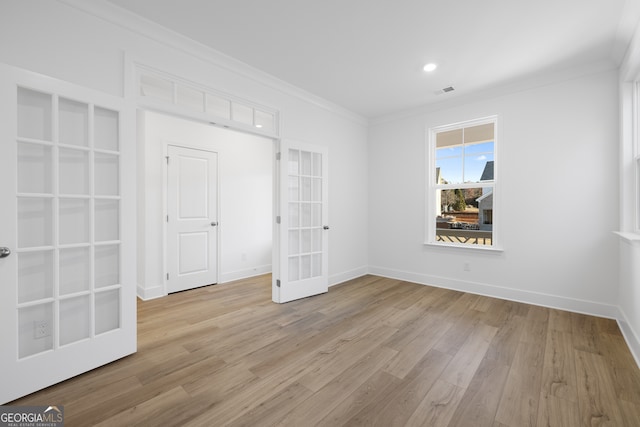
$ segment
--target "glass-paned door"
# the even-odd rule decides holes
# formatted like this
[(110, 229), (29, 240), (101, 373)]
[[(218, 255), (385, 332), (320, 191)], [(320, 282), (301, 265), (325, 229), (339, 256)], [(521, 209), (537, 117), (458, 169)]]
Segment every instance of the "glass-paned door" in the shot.
[(279, 226), (280, 234), (280, 269), (275, 280), (279, 280), (274, 289), (274, 302), (284, 302), (326, 292), (328, 288), (328, 265), (327, 250), (328, 246), (327, 171), (327, 159), (326, 148), (289, 142), (282, 147), (280, 165), (281, 188), (280, 192), (281, 222)]
[(3, 131), (3, 143), (0, 147), (0, 167), (3, 184), (0, 194), (3, 211), (0, 223), (0, 246), (6, 248), (0, 262), (0, 301), (3, 345), (0, 351), (0, 362), (7, 372), (4, 376), (0, 402), (8, 401), (65, 379), (135, 351), (135, 290), (126, 284), (131, 275), (122, 268), (123, 253), (129, 251), (129, 241), (123, 239), (123, 206), (131, 201), (122, 189), (123, 158), (132, 153), (122, 147), (122, 100), (21, 70), (2, 67), (2, 114), (9, 126)]

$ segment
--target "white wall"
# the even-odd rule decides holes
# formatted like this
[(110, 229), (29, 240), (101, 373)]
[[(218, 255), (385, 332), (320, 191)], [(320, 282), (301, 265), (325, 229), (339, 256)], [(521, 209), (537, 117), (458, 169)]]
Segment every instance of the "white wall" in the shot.
[(219, 217), (219, 283), (271, 272), (272, 242), (272, 188), (273, 140), (265, 138), (224, 129), (152, 112), (142, 112), (137, 128), (144, 129), (145, 156), (138, 169), (144, 170), (144, 182), (139, 185), (139, 193), (145, 194), (140, 207), (139, 235), (145, 249), (138, 254), (145, 273), (139, 272), (138, 294), (147, 298), (164, 294), (163, 286), (165, 273), (163, 232), (166, 224), (163, 220), (166, 196), (163, 183), (167, 145), (172, 145), (209, 150), (218, 153)]
[[(370, 128), (370, 264), (372, 272), (429, 284), (613, 317), (617, 313), (618, 295), (618, 242), (612, 231), (618, 228), (618, 131), (617, 74), (613, 70), (482, 101), (376, 121)], [(504, 252), (483, 252), (479, 250), (425, 246), (425, 137), (427, 128), (486, 116), (498, 114), (498, 155), (500, 203), (496, 208)], [(463, 263), (469, 263), (471, 271), (464, 271)]]
[(130, 59), (211, 88), (223, 91), (280, 110), (282, 119), (281, 137), (327, 146), (329, 151), (329, 217), (331, 228), (329, 239), (329, 271), (331, 284), (365, 273), (367, 264), (367, 123), (362, 118), (221, 55), (117, 11), (109, 4), (96, 0), (91, 2), (77, 1), (26, 0), (22, 1), (2, 1), (0, 13), (0, 52), (0, 62), (20, 67), (120, 96), (124, 94), (126, 85), (132, 82), (132, 70), (124, 66)]

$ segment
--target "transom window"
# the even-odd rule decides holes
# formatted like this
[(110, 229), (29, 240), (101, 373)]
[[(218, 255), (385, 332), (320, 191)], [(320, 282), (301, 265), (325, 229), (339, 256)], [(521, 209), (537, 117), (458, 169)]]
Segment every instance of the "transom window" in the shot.
[(496, 116), (487, 118), (433, 128), (429, 130), (428, 162), (429, 166), (428, 191), (427, 243), (458, 246), (494, 247), (496, 242), (494, 226), (494, 204), (496, 185)]

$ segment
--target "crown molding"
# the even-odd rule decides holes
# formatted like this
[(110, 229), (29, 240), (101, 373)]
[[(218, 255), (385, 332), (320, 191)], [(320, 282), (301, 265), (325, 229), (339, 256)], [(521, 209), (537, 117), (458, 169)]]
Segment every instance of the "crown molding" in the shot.
[(366, 126), (370, 123), (367, 118), (343, 107), (271, 75), (252, 66), (167, 28), (104, 0), (56, 0), (59, 2), (130, 32), (175, 49), (180, 50), (196, 58), (215, 66), (234, 73), (287, 95), (297, 98), (325, 110), (341, 116), (360, 125)]

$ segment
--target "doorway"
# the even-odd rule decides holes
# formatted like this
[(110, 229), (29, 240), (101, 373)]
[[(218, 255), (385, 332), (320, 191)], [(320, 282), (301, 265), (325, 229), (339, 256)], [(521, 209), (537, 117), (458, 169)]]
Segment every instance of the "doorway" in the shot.
[(191, 149), (217, 152), (218, 169), (218, 214), (216, 222), (217, 236), (217, 282), (222, 283), (272, 272), (273, 216), (273, 139), (208, 125), (204, 123), (155, 112), (139, 111), (138, 116), (139, 141), (138, 150), (139, 177), (138, 184), (138, 222), (139, 226), (138, 251), (138, 295), (145, 300), (163, 296), (170, 292), (169, 250), (167, 221), (168, 209), (168, 170), (166, 163), (169, 146), (178, 146)]

